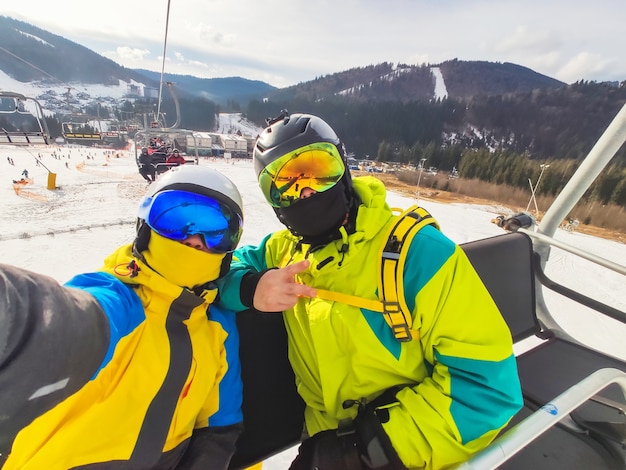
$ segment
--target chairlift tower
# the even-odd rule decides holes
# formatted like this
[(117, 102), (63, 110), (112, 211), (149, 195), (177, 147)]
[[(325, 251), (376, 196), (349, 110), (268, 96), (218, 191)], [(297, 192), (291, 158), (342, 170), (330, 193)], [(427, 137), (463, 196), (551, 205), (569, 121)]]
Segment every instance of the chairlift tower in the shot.
[(531, 197), (527, 206), (526, 211), (528, 211), (532, 202), (534, 202), (535, 210), (535, 215), (538, 216), (538, 206), (536, 200), (536, 193), (540, 183), (543, 174), (546, 169), (551, 166), (548, 164), (541, 164), (540, 166), (541, 170), (540, 174), (536, 183), (534, 187), (533, 187), (531, 179), (529, 179), (529, 183), (531, 190)]
[(418, 168), (419, 169), (418, 178), (416, 189), (416, 201), (419, 202), (419, 190), (421, 178), (424, 168), (425, 163), (427, 159), (423, 157), (420, 161)]

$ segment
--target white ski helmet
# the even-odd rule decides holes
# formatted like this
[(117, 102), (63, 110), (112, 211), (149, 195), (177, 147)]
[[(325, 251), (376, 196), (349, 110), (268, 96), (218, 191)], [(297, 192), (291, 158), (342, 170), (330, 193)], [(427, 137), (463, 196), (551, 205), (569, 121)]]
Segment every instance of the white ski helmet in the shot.
[[(232, 222), (239, 225), (238, 229), (241, 229), (243, 222), (243, 205), (241, 196), (237, 188), (231, 180), (217, 171), (208, 167), (193, 165), (186, 165), (173, 168), (163, 175), (149, 187), (146, 198), (153, 198), (157, 193), (167, 190), (178, 190), (208, 196), (227, 206), (233, 214), (237, 215), (237, 220)], [(143, 218), (139, 217), (137, 223), (137, 235), (134, 245), (134, 251), (139, 254), (147, 248), (150, 235), (150, 228)]]

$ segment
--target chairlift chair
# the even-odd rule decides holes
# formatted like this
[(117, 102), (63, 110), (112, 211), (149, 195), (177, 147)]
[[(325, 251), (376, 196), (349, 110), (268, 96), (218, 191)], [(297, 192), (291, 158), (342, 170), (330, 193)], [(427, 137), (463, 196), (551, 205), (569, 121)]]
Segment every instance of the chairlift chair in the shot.
[(35, 99), (18, 93), (6, 91), (0, 91), (0, 144), (23, 145), (41, 144), (45, 145), (49, 144), (50, 135), (41, 104)]
[[(171, 149), (175, 148), (185, 155), (186, 164), (199, 164), (199, 159), (198, 150), (194, 133), (193, 131), (185, 129), (161, 128), (150, 128), (139, 130), (135, 135), (135, 157), (138, 168), (142, 166), (139, 160), (139, 156), (143, 147), (149, 148), (151, 139), (160, 139), (165, 143), (165, 147)], [(179, 164), (166, 163), (167, 153), (165, 150), (152, 152), (154, 166), (157, 174), (163, 173)]]

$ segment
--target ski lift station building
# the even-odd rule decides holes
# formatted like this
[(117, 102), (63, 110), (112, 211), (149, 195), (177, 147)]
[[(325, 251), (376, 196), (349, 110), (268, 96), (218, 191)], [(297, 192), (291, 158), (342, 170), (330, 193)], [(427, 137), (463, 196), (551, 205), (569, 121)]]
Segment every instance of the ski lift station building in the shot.
[(194, 145), (193, 139), (199, 155), (206, 156), (223, 157), (226, 153), (235, 158), (246, 158), (250, 157), (252, 148), (254, 144), (254, 138), (242, 136), (235, 134), (221, 134), (205, 132), (194, 132), (192, 136), (187, 137), (189, 147)]

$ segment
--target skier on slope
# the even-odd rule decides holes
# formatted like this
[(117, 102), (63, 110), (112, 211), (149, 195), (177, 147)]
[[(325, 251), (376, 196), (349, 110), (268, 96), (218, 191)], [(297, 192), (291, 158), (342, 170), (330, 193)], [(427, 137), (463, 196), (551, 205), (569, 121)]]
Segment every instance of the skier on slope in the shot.
[(238, 342), (233, 313), (210, 305), (216, 297), (215, 279), (227, 272), (232, 251), (239, 241), (242, 225), (242, 203), (239, 193), (230, 180), (212, 169), (194, 166), (176, 168), (152, 185), (140, 208), (135, 242), (117, 249), (97, 272), (78, 275), (62, 286), (48, 277), (6, 265), (0, 265), (0, 459), (2, 470), (92, 468), (198, 468), (227, 469), (236, 440), (241, 430), (241, 390)]
[(315, 115), (284, 113), (269, 124), (256, 141), (253, 160), (261, 191), (287, 229), (269, 235), (257, 246), (243, 246), (235, 252), (230, 272), (218, 282), (222, 304), (237, 311), (251, 308), (266, 312), (283, 311), (289, 342), (289, 357), (296, 376), (297, 390), (306, 403), (305, 419), (308, 438), (303, 441), (291, 468), (298, 470), (440, 468), (462, 462), (489, 443), (521, 407), (521, 393), (510, 332), (491, 297), (461, 248), (432, 226), (423, 226), (410, 243), (401, 289), (412, 312), (413, 333), (408, 341), (399, 342), (381, 313), (358, 307), (356, 301), (378, 300), (377, 264), (390, 227), (398, 220), (385, 201), (385, 186), (374, 177), (350, 178), (343, 145), (331, 127)]

